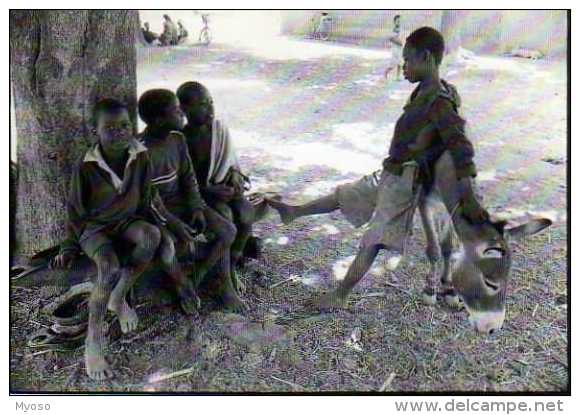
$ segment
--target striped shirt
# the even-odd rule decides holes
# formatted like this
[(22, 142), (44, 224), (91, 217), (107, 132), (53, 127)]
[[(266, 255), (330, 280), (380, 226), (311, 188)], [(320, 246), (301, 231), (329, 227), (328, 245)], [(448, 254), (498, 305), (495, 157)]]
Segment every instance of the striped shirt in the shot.
[(165, 207), (174, 215), (188, 222), (194, 209), (202, 209), (206, 207), (205, 203), (200, 194), (198, 184), (185, 139), (182, 133), (175, 131), (171, 132), (164, 138), (158, 138), (152, 134), (148, 127), (140, 136), (141, 142), (147, 147), (151, 161), (152, 175), (152, 184), (156, 187)]

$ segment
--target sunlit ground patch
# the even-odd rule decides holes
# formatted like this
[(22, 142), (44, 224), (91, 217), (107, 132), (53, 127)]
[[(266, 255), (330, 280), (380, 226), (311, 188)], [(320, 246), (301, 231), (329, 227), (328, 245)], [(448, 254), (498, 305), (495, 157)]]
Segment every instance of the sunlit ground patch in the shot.
[(282, 237), (274, 238), (267, 238), (263, 241), (267, 244), (275, 244), (284, 246), (289, 244), (290, 240), (289, 238), (285, 236), (280, 236)]
[(336, 226), (329, 224), (323, 224), (315, 227), (311, 230), (314, 231), (322, 231), (324, 234), (329, 235), (335, 235), (340, 233), (340, 231)]
[(495, 170), (487, 170), (479, 172), (478, 172), (477, 176), (477, 180), (480, 181), (497, 181), (497, 171)]
[(544, 218), (549, 219), (553, 222), (565, 222), (567, 219), (567, 212), (560, 210), (542, 210), (511, 207), (503, 209), (499, 212), (492, 213), (493, 218), (497, 220), (506, 220), (514, 224), (521, 224), (533, 218)]
[(246, 89), (250, 89), (253, 91), (259, 90), (271, 93), (272, 89), (267, 82), (260, 80), (244, 80), (233, 78), (229, 79), (223, 78), (220, 79), (212, 78), (205, 81), (205, 85), (212, 91), (217, 90)]
[[(350, 256), (339, 259), (333, 263), (332, 268), (332, 272), (335, 280), (340, 281), (344, 280), (350, 266), (354, 260), (356, 256), (352, 255)], [(385, 264), (379, 261), (376, 261), (368, 272), (368, 274), (375, 276), (384, 276), (386, 269)], [(396, 260), (398, 265), (400, 258)]]
[(383, 76), (377, 75), (369, 75), (365, 77), (354, 81), (355, 84), (370, 86), (375, 86), (383, 81)]

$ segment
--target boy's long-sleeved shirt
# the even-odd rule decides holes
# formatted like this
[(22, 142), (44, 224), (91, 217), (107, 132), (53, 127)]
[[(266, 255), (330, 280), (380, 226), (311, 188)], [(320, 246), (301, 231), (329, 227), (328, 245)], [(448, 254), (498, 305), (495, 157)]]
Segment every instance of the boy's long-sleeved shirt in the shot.
[(78, 251), (80, 242), (96, 233), (134, 217), (140, 217), (152, 223), (164, 226), (168, 220), (165, 209), (152, 185), (150, 162), (147, 149), (135, 139), (129, 147), (127, 160), (122, 179), (108, 166), (102, 155), (99, 143), (92, 147), (85, 155), (77, 165), (72, 174), (69, 196), (67, 202), (68, 219), (67, 224), (67, 239), (61, 246), (61, 253), (68, 251)]
[(431, 167), (446, 149), (450, 151), (459, 178), (476, 176), (476, 170), (473, 160), (474, 154), (473, 145), (465, 135), (465, 122), (459, 115), (460, 98), (454, 86), (442, 80), (442, 88), (435, 88), (420, 96), (418, 87), (414, 90), (405, 106), (403, 115), (398, 119), (390, 146), (389, 156), (383, 163), (385, 169), (400, 176), (403, 163), (412, 160)]
[(164, 139), (152, 135), (148, 128), (139, 136), (143, 144), (147, 147), (151, 161), (152, 175), (152, 182), (158, 191), (164, 205), (170, 213), (188, 223), (194, 209), (204, 209), (206, 205), (200, 193), (195, 171), (189, 153), (185, 138), (182, 133), (175, 131), (170, 132)]

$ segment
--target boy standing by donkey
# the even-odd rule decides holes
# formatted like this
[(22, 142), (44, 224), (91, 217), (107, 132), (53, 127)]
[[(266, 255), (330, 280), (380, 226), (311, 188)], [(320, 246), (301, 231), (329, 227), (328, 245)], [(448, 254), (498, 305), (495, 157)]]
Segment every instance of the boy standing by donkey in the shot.
[(377, 188), (375, 209), (361, 242), (359, 251), (345, 278), (336, 290), (323, 296), (318, 303), (321, 308), (343, 306), (350, 292), (371, 267), (380, 249), (387, 249), (400, 254), (404, 252), (414, 213), (418, 205), (419, 196), (432, 186), (434, 164), (445, 151), (450, 152), (460, 187), (464, 190), (458, 212), (473, 223), (480, 223), (489, 219), (488, 214), (474, 197), (470, 179), (476, 175), (473, 146), (464, 133), (465, 121), (458, 115), (459, 97), (454, 87), (438, 77), (445, 47), (442, 35), (433, 28), (423, 27), (416, 30), (407, 38), (403, 53), (404, 63), (403, 70), (405, 78), (410, 82), (419, 84), (410, 97), (402, 115), (397, 122), (389, 150), (389, 157), (384, 160), (382, 173)]

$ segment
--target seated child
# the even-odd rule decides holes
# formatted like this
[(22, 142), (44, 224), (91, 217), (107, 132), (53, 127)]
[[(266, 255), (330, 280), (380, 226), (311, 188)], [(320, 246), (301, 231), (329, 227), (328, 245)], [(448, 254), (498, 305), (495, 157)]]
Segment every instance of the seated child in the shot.
[(164, 14), (163, 17), (164, 21), (163, 22), (163, 32), (158, 38), (162, 46), (170, 46), (177, 45), (178, 41), (178, 31), (177, 27), (168, 14)]
[(230, 248), (237, 233), (234, 225), (211, 208), (207, 206), (200, 193), (194, 169), (183, 134), (179, 131), (183, 126), (183, 116), (176, 97), (172, 91), (161, 89), (155, 89), (145, 92), (139, 99), (138, 108), (140, 117), (148, 125), (140, 135), (142, 142), (149, 150), (152, 167), (152, 181), (167, 209), (179, 222), (172, 231), (181, 243), (191, 243), (195, 233), (191, 228), (200, 233), (209, 231), (209, 247), (207, 256), (197, 263), (193, 274), (194, 288), (196, 288), (210, 270), (217, 264), (218, 294), (226, 309), (237, 312), (246, 310), (246, 306), (236, 293), (235, 287), (237, 281), (233, 282), (230, 270)]
[[(85, 352), (86, 371), (91, 378), (98, 380), (109, 378), (113, 374), (104, 357), (105, 340), (104, 323), (107, 308), (117, 314), (122, 331), (126, 333), (137, 328), (138, 316), (126, 301), (127, 293), (138, 277), (145, 271), (160, 245), (161, 233), (158, 225), (163, 225), (167, 222), (162, 204), (157, 203), (151, 181), (151, 172), (147, 149), (135, 139), (127, 107), (118, 101), (104, 98), (95, 105), (94, 116), (99, 141), (85, 155), (73, 172), (67, 207), (68, 211), (67, 230), (70, 238), (61, 246), (61, 253), (55, 258), (53, 267), (69, 267), (79, 246), (97, 266), (97, 276), (89, 301), (89, 321)], [(177, 285), (184, 310), (192, 313), (198, 300), (178, 265), (172, 252), (173, 246), (163, 246), (161, 255), (164, 268)], [(113, 240), (120, 240), (132, 245), (131, 266), (120, 270), (119, 259), (113, 245)]]
[(150, 26), (148, 22), (144, 22), (144, 28), (142, 28), (142, 32), (145, 40), (148, 44), (152, 44), (157, 40), (159, 36), (155, 33), (150, 30)]
[(262, 216), (254, 206), (244, 195), (249, 179), (241, 173), (229, 131), (223, 122), (214, 117), (214, 109), (212, 97), (206, 87), (196, 82), (186, 82), (178, 88), (177, 93), (181, 107), (187, 119), (187, 123), (183, 130), (196, 173), (202, 196), (207, 203), (221, 214), (235, 223), (237, 230), (236, 238), (231, 248), (232, 264), (237, 266), (242, 260), (244, 249), (252, 231), (252, 225)]
[(444, 52), (444, 40), (439, 32), (429, 27), (424, 27), (416, 30), (407, 38), (403, 53), (405, 78), (410, 82), (419, 84), (412, 94), (396, 124), (389, 150), (389, 157), (383, 161), (383, 169), (377, 187), (376, 206), (362, 239), (359, 251), (345, 278), (336, 290), (322, 297), (319, 304), (321, 308), (340, 306), (344, 304), (349, 293), (370, 268), (380, 249), (386, 249), (404, 254), (406, 242), (421, 192), (427, 193), (433, 181), (432, 168), (444, 151), (450, 151), (460, 188), (464, 190), (458, 213), (473, 223), (480, 223), (490, 218), (474, 197), (471, 180), (477, 173), (472, 159), (474, 155), (473, 146), (465, 135), (463, 119), (457, 113), (459, 98), (454, 87), (439, 78), (439, 68)]

